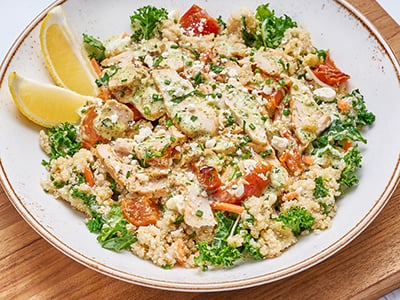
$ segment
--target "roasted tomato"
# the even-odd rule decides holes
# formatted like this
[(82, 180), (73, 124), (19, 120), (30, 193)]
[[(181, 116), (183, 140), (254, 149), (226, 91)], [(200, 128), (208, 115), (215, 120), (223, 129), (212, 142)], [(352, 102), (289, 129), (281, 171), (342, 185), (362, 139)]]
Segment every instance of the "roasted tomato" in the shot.
[(97, 116), (97, 114), (94, 107), (90, 107), (92, 108), (89, 108), (82, 120), (82, 123), (80, 129), (80, 133), (82, 141), (82, 146), (87, 149), (89, 149), (98, 143), (103, 143), (107, 142), (107, 140), (100, 136), (97, 132), (94, 127), (94, 120)]
[(199, 169), (197, 173), (198, 179), (200, 183), (208, 193), (213, 193), (217, 191), (221, 186), (222, 185), (218, 172), (214, 167), (208, 166), (204, 166)]
[(344, 73), (338, 68), (336, 66), (330, 57), (329, 52), (327, 52), (327, 55), (324, 63), (321, 64), (313, 70), (313, 72), (318, 79), (327, 84), (331, 86), (333, 86), (338, 84), (343, 83), (350, 79), (350, 76)]
[(179, 22), (182, 28), (188, 33), (192, 33), (195, 35), (205, 35), (213, 33), (217, 35), (220, 31), (220, 27), (217, 20), (209, 16), (207, 12), (200, 7), (194, 4), (181, 18)]
[(145, 226), (153, 224), (154, 225), (160, 218), (160, 210), (158, 206), (149, 198), (145, 196), (140, 196), (135, 198), (126, 198), (122, 200), (121, 205), (122, 210), (123, 214), (128, 221), (132, 224), (136, 226)]
[[(266, 164), (258, 163), (252, 172), (249, 173), (242, 178), (233, 180), (227, 185), (223, 186), (219, 175), (215, 168), (207, 166), (202, 167), (197, 173), (199, 182), (201, 183), (204, 188), (214, 201), (219, 202), (223, 202), (235, 204), (239, 204), (251, 196), (261, 196), (263, 192), (270, 182), (270, 178), (266, 173), (271, 170), (271, 166)], [(239, 197), (234, 195), (233, 190), (233, 186), (238, 184), (239, 180), (243, 181), (244, 193)]]
[(289, 151), (285, 152), (280, 156), (279, 157), (280, 162), (282, 163), (291, 175), (299, 175), (304, 171), (304, 167), (300, 152), (299, 151), (298, 147), (295, 147)]
[(244, 176), (244, 192), (239, 200), (240, 202), (252, 196), (258, 197), (262, 195), (263, 192), (270, 182), (270, 177), (265, 174), (271, 170), (271, 166), (266, 164), (258, 163), (252, 172)]

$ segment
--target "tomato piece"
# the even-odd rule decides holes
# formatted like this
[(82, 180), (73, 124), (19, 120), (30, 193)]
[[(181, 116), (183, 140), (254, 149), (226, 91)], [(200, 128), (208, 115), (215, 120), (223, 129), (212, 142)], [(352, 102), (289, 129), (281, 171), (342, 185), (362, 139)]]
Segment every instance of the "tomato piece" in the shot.
[(327, 54), (325, 62), (317, 66), (313, 71), (313, 72), (318, 79), (327, 84), (331, 86), (346, 82), (346, 81), (350, 79), (350, 76), (344, 73), (338, 68), (337, 68), (335, 64), (331, 59), (328, 51)]
[(248, 198), (252, 196), (258, 197), (261, 196), (265, 189), (270, 183), (270, 177), (265, 174), (271, 170), (271, 166), (269, 165), (259, 163), (252, 172), (244, 176), (244, 192), (238, 202), (241, 202)]
[(200, 168), (201, 169), (197, 172), (198, 174), (198, 179), (200, 183), (208, 193), (214, 193), (220, 188), (222, 184), (218, 172), (214, 167), (208, 166), (204, 166)]
[(280, 104), (285, 95), (285, 93), (283, 89), (275, 89), (271, 94), (265, 95), (267, 94), (262, 94), (263, 97), (267, 99), (268, 102), (267, 102), (266, 106), (270, 114), (272, 115), (276, 112), (275, 111)]
[(80, 133), (82, 141), (82, 146), (87, 149), (91, 148), (98, 143), (103, 143), (107, 142), (107, 140), (98, 134), (94, 127), (94, 120), (97, 116), (97, 114), (94, 107), (90, 107), (86, 113), (82, 120), (82, 123), (80, 128), (81, 132)]
[(280, 162), (283, 164), (288, 171), (290, 175), (298, 175), (300, 174), (304, 171), (304, 167), (300, 152), (299, 151), (298, 147), (294, 147), (291, 151), (288, 151), (284, 153), (280, 156), (279, 157)]
[(197, 36), (211, 34), (211, 33), (218, 34), (221, 28), (220, 27), (217, 20), (211, 17), (205, 10), (198, 6), (194, 4), (189, 9), (185, 14), (181, 17), (179, 22), (182, 28), (188, 33), (192, 33)]
[(149, 198), (145, 196), (141, 196), (136, 198), (124, 198), (121, 203), (122, 212), (125, 218), (132, 224), (136, 226), (145, 226), (153, 224), (154, 225), (160, 218), (160, 210), (156, 203), (155, 203)]

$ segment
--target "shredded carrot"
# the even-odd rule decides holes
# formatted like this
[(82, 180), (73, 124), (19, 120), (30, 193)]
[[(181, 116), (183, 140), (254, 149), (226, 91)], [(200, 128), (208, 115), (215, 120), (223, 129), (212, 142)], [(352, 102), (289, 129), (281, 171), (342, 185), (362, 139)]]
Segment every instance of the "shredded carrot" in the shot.
[(84, 173), (85, 179), (89, 186), (93, 187), (95, 183), (94, 179), (94, 176), (92, 171), (89, 165), (86, 165), (84, 169)]
[(101, 89), (100, 93), (96, 96), (99, 98), (103, 100), (108, 100), (112, 98), (110, 91), (107, 89)]
[(337, 99), (337, 105), (339, 110), (343, 112), (345, 112), (349, 111), (349, 106), (347, 102), (339, 99), (338, 101)]
[(127, 37), (130, 35), (126, 32), (123, 32), (121, 36), (123, 38)]
[(217, 210), (225, 211), (235, 213), (240, 214), (244, 211), (244, 207), (243, 207), (239, 205), (223, 202), (212, 202), (210, 205), (212, 209)]
[(285, 194), (284, 194), (282, 198), (283, 201), (287, 201), (295, 199), (299, 197), (299, 193), (297, 192), (290, 192)]
[(344, 145), (343, 148), (346, 153), (352, 146), (353, 145), (352, 142), (347, 140)]
[(313, 158), (309, 156), (303, 155), (302, 158), (303, 163), (307, 165), (312, 165), (314, 163), (314, 159)]
[(177, 242), (177, 261), (179, 265), (183, 265), (184, 263), (184, 259), (185, 255), (184, 250), (184, 243), (182, 239), (178, 239)]
[(102, 71), (96, 59), (94, 58), (92, 58), (91, 61), (91, 63), (95, 71), (99, 78), (100, 77), (102, 76)]

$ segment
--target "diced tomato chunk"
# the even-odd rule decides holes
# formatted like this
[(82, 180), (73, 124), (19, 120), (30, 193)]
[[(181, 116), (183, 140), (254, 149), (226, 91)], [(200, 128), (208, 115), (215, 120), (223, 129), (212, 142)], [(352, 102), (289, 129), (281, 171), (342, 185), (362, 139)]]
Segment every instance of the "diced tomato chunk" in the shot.
[(208, 193), (213, 193), (217, 191), (221, 186), (222, 185), (218, 172), (214, 167), (208, 166), (204, 166), (199, 169), (198, 174), (198, 179), (200, 183)]
[[(247, 174), (242, 178), (237, 178), (228, 183), (227, 185), (223, 186), (219, 175), (215, 168), (208, 166), (202, 167), (197, 173), (198, 179), (199, 181), (210, 196), (215, 202), (222, 202), (236, 204), (240, 204), (248, 198), (252, 196), (260, 197), (270, 182), (270, 178), (267, 173), (271, 170), (271, 166), (266, 164), (258, 163), (254, 169), (254, 170)], [(238, 184), (239, 180), (243, 182), (244, 191), (242, 195), (236, 196), (233, 191), (233, 186)]]
[(89, 149), (98, 143), (103, 143), (107, 142), (107, 140), (98, 134), (95, 128), (94, 127), (94, 121), (97, 116), (97, 114), (94, 107), (90, 107), (92, 108), (89, 108), (82, 120), (82, 123), (80, 129), (80, 133), (82, 140), (82, 146), (87, 149)]
[(121, 207), (124, 217), (132, 224), (136, 226), (145, 226), (153, 224), (154, 225), (160, 218), (160, 210), (156, 203), (155, 204), (152, 200), (145, 196), (140, 196), (136, 198), (124, 198), (121, 203)]
[(259, 163), (251, 173), (245, 175), (244, 180), (245, 181), (244, 186), (244, 192), (240, 199), (240, 203), (241, 202), (248, 198), (252, 196), (258, 197), (261, 196), (265, 189), (270, 183), (270, 177), (266, 174), (271, 170), (271, 166)]
[(335, 64), (331, 59), (328, 51), (327, 54), (325, 62), (317, 66), (313, 71), (313, 72), (318, 79), (327, 84), (331, 86), (332, 86), (343, 83), (350, 79), (350, 76), (344, 73), (338, 68), (337, 68)]
[(203, 9), (197, 5), (193, 4), (190, 8), (181, 18), (179, 22), (182, 28), (188, 33), (192, 33), (197, 36), (211, 34), (211, 33), (218, 34), (221, 28), (220, 27), (217, 20), (213, 18)]

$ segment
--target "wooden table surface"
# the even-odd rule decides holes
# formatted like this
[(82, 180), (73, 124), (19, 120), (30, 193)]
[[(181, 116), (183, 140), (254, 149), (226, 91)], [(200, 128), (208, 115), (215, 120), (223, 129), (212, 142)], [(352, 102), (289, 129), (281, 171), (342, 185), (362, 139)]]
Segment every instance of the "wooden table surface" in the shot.
[[(54, 248), (43, 239), (24, 221), (13, 207), (0, 186), (0, 299), (80, 299), (84, 298), (103, 299), (208, 299), (319, 299), (375, 299), (400, 286), (400, 187), (397, 188), (389, 202), (381, 213), (363, 233), (342, 250), (323, 262), (303, 272), (283, 280), (257, 287), (228, 292), (212, 293), (189, 293), (165, 291), (130, 284), (100, 274), (77, 263)], [(374, 24), (387, 40), (398, 58), (400, 58), (400, 28), (374, 0), (349, 0), (357, 8)]]

